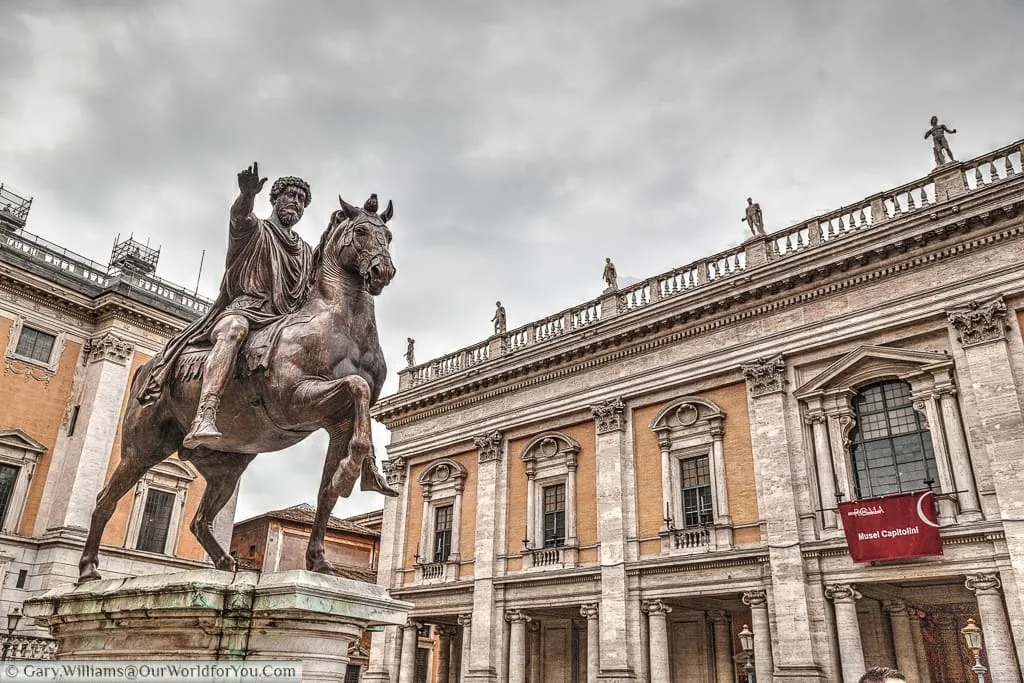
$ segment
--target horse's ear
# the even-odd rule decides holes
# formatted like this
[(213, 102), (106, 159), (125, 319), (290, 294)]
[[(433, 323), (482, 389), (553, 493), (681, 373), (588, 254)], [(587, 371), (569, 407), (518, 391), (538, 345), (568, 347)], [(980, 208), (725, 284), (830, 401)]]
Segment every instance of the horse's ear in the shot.
[(393, 216), (393, 204), (391, 200), (389, 200), (386, 208), (380, 215), (381, 220), (386, 224)]
[(360, 210), (359, 208), (349, 204), (339, 195), (338, 198), (343, 211), (350, 221), (356, 220), (360, 214)]

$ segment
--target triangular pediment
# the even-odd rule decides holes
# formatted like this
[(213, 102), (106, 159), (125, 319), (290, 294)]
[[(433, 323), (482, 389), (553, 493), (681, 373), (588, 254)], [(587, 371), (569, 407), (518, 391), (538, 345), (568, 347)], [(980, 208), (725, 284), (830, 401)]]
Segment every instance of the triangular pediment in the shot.
[(799, 387), (793, 394), (800, 399), (838, 389), (852, 388), (869, 381), (875, 381), (885, 378), (900, 378), (930, 370), (943, 365), (952, 365), (953, 361), (949, 355), (939, 352), (866, 345), (858, 348), (838, 360), (823, 371)]
[(34, 452), (41, 454), (47, 450), (45, 446), (20, 429), (0, 429), (0, 445), (6, 446), (15, 449)]

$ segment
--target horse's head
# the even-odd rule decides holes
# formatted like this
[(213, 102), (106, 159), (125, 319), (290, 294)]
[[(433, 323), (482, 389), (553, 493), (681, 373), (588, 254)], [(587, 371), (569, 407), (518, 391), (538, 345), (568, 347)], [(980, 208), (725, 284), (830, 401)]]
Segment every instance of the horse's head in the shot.
[(393, 206), (390, 201), (381, 215), (349, 204), (339, 196), (341, 208), (333, 213), (330, 222), (314, 255), (314, 259), (319, 268), (324, 270), (324, 275), (335, 269), (357, 276), (371, 295), (378, 295), (393, 278), (396, 272), (389, 251), (392, 235), (385, 223), (393, 216)]

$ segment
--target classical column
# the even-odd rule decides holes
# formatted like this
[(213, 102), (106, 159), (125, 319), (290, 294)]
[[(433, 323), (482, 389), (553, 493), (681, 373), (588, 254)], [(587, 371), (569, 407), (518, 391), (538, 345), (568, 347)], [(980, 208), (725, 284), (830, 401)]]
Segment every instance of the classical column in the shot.
[(921, 626), (921, 616), (915, 608), (911, 608), (909, 615), (909, 620), (911, 633), (914, 644), (915, 655), (917, 662), (917, 668), (920, 683), (931, 683), (930, 671), (928, 663), (927, 653)]
[(399, 675), (398, 679), (399, 683), (414, 683), (415, 679), (415, 665), (416, 651), (418, 644), (418, 632), (421, 625), (417, 622), (410, 620), (406, 624), (402, 629), (402, 636), (401, 657)]
[(576, 548), (579, 544), (577, 535), (576, 494), (576, 486), (577, 462), (575, 453), (568, 453), (566, 461), (567, 469), (566, 492), (566, 498), (567, 506), (565, 514), (566, 518), (566, 539), (565, 544), (570, 547)]
[(49, 467), (35, 533), (40, 536), (48, 529), (74, 529), (82, 535), (89, 527), (97, 495), (105, 483), (111, 453), (120, 421), (125, 392), (130, 380), (129, 367), (134, 354), (134, 346), (108, 331), (90, 340), (83, 352), (84, 365), (77, 371), (81, 376), (80, 412), (75, 437), (65, 441), (66, 447), (62, 453), (55, 453)]
[(960, 412), (956, 397), (956, 388), (949, 386), (937, 390), (948, 446), (948, 453), (960, 508), (961, 516), (968, 521), (981, 519), (981, 510), (966, 441), (963, 432)]
[(979, 574), (967, 576), (965, 586), (975, 594), (978, 605), (978, 611), (983, 631), (984, 651), (992, 679), (1001, 683), (1021, 683), (1021, 671), (1017, 664), (1011, 632), (1003, 604), (1000, 578), (995, 574)]
[(856, 605), (856, 601), (862, 597), (853, 585), (836, 583), (825, 588), (825, 596), (833, 601), (843, 677), (843, 683), (857, 683), (865, 669), (865, 662)]
[[(527, 483), (526, 522), (525, 539), (529, 541), (531, 549), (538, 549), (544, 547), (543, 540), (543, 530), (537, 528), (535, 477), (535, 461), (531, 460), (525, 464)], [(566, 501), (572, 500), (567, 497)]]
[(709, 615), (712, 623), (714, 648), (715, 670), (715, 683), (735, 683), (734, 666), (732, 656), (732, 637), (729, 615), (723, 610), (711, 610)]
[(756, 680), (760, 683), (772, 683), (774, 672), (770, 623), (768, 612), (767, 596), (765, 590), (751, 590), (744, 593), (742, 597), (742, 602), (750, 607), (751, 613), (751, 627), (754, 633), (754, 660)]
[(541, 644), (541, 626), (538, 621), (534, 620), (527, 625), (529, 646), (529, 674), (528, 679), (529, 683), (541, 683), (542, 679)]
[[(778, 644), (770, 663), (794, 678), (822, 681), (821, 667), (815, 662), (806, 588), (811, 584), (806, 575), (800, 545), (798, 483), (794, 481), (793, 458), (803, 458), (799, 445), (804, 433), (790, 431), (788, 415), (798, 409), (787, 402), (786, 366), (782, 356), (778, 355), (772, 358), (762, 358), (741, 367), (747, 383), (751, 442), (754, 455), (754, 472), (759, 481), (757, 491), (760, 514), (765, 521), (766, 538), (761, 539), (767, 547), (771, 569), (770, 576), (775, 628), (770, 636), (765, 623), (764, 636)], [(762, 664), (757, 664), (758, 683), (772, 679), (774, 668), (768, 668), (762, 677)], [(760, 637), (755, 631), (755, 641)]]
[[(451, 538), (451, 550), (448, 558), (448, 562), (457, 563), (461, 561), (460, 545), (461, 541), (462, 510), (462, 506), (464, 486), (464, 480), (459, 480), (455, 485), (455, 496), (453, 504), (453, 524)], [(450, 580), (455, 580), (459, 579), (458, 570), (456, 567), (455, 574)]]
[(599, 617), (599, 605), (595, 603), (581, 605), (580, 614), (586, 618), (587, 628), (587, 681), (596, 681), (599, 673), (599, 650), (600, 646)]
[(712, 476), (715, 487), (716, 502), (718, 506), (716, 524), (730, 526), (732, 522), (730, 512), (725, 472), (724, 445), (724, 431), (721, 421), (721, 417), (717, 417), (711, 426), (712, 446), (711, 454), (712, 468)]
[(463, 683), (467, 680), (470, 658), (470, 652), (472, 641), (471, 635), (472, 627), (472, 614), (460, 614), (457, 619), (458, 624), (462, 629), (460, 666), (459, 677), (459, 683)]
[(825, 415), (821, 410), (808, 412), (805, 420), (812, 428), (814, 452), (822, 517), (823, 527), (827, 529), (837, 528), (836, 493), (834, 472)]
[(424, 485), (422, 493), (423, 497), (420, 538), (417, 553), (418, 561), (422, 563), (432, 563), (434, 560), (434, 555), (429, 536), (429, 531), (431, 524), (429, 519), (430, 509), (430, 485)]
[(589, 406), (594, 416), (596, 429), (597, 525), (599, 541), (599, 559), (601, 571), (601, 617), (598, 622), (600, 637), (599, 643), (600, 675), (606, 681), (635, 679), (635, 665), (632, 661), (636, 643), (630, 641), (629, 634), (635, 632), (635, 621), (640, 615), (627, 613), (626, 607), (629, 590), (625, 569), (625, 549), (632, 512), (632, 480), (626, 473), (631, 471), (631, 456), (625, 434), (628, 416), (625, 404), (621, 398), (611, 398)]
[(670, 466), (670, 450), (671, 442), (667, 430), (658, 434), (661, 459), (661, 471), (663, 502), (665, 509), (664, 522), (660, 531), (664, 533), (669, 531), (668, 522), (674, 518), (675, 514), (671, 506), (673, 498), (672, 493), (672, 469)]
[(500, 660), (503, 644), (504, 632), (501, 613), (495, 604), (494, 576), (495, 572), (495, 558), (499, 555), (503, 536), (502, 511), (506, 503), (504, 450), (504, 440), (501, 432), (494, 431), (475, 437), (474, 442), (478, 451), (475, 541), (472, 628), (467, 680), (482, 683), (495, 683), (498, 679), (498, 669), (505, 665)]
[[(929, 391), (921, 395), (913, 395), (913, 408), (924, 416), (930, 434), (939, 484), (939, 491), (952, 493), (957, 490), (949, 464), (949, 457), (942, 427), (943, 422), (934, 391)], [(937, 499), (938, 519), (940, 526), (946, 526), (956, 522), (956, 505), (951, 497), (942, 496)]]
[(452, 638), (455, 634), (455, 627), (448, 625), (439, 625), (434, 628), (438, 634), (438, 646), (437, 683), (448, 683), (451, 675), (452, 645)]
[(510, 641), (508, 659), (508, 683), (526, 683), (526, 626), (531, 618), (521, 610), (515, 609), (505, 613), (505, 618), (511, 625)]
[(888, 611), (895, 650), (897, 667), (910, 681), (920, 681), (918, 662), (907, 606), (902, 600), (888, 600), (883, 603), (884, 610)]
[(642, 603), (642, 611), (648, 615), (650, 657), (650, 683), (668, 683), (672, 682), (669, 648), (667, 616), (673, 609), (659, 600), (650, 600)]

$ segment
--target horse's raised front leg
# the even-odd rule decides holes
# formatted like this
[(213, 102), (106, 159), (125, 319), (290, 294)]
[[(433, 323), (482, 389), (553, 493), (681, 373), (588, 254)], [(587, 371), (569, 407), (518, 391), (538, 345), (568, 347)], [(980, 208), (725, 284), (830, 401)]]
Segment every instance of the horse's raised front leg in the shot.
[(222, 547), (213, 534), (213, 525), (218, 514), (232, 497), (242, 473), (256, 456), (255, 454), (228, 453), (200, 448), (192, 454), (190, 460), (206, 481), (206, 487), (195, 516), (191, 522), (190, 529), (218, 569), (233, 572), (236, 568), (236, 562), (227, 550)]
[[(336, 497), (349, 497), (361, 472), (364, 460), (368, 457), (373, 457), (369, 404), (371, 392), (368, 383), (357, 374), (342, 378), (330, 380), (312, 380), (302, 383), (293, 394), (294, 405), (303, 406), (304, 412), (323, 413), (332, 420), (326, 427), (332, 438), (329, 454), (338, 447), (335, 442), (334, 427), (344, 422), (351, 425), (350, 434), (344, 453), (334, 453), (339, 457), (344, 456), (344, 460), (334, 466), (331, 478), (321, 483), (321, 491), (326, 485)], [(351, 414), (339, 414), (337, 407), (347, 403), (351, 405)], [(329, 458), (323, 475), (327, 476), (326, 467), (330, 462)]]

